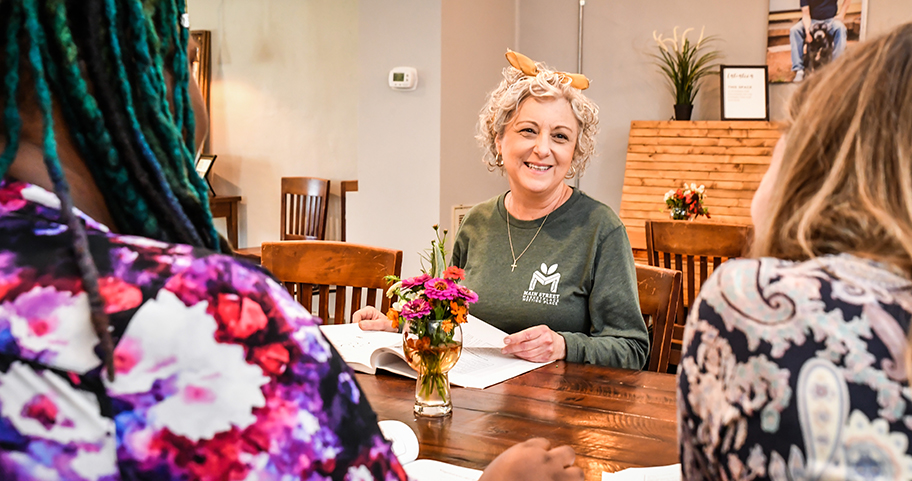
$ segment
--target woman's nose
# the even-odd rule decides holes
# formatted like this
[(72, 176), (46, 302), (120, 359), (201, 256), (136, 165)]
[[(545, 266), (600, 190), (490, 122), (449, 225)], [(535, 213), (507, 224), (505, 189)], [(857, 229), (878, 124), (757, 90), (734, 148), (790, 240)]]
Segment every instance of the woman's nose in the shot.
[(540, 133), (536, 139), (534, 151), (540, 158), (544, 158), (550, 156), (550, 137), (544, 133)]

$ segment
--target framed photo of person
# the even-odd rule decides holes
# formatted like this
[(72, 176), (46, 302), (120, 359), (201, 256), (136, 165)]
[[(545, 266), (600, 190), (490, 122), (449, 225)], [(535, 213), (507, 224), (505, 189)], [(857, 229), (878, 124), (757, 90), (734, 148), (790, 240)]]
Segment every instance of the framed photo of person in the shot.
[(197, 159), (195, 166), (195, 170), (200, 177), (205, 180), (212, 195), (216, 195), (214, 190), (208, 179), (208, 175), (211, 170), (217, 155), (210, 155), (200, 155)]
[(750, 120), (769, 121), (768, 67), (764, 65), (756, 66), (733, 66), (721, 65), (720, 69), (721, 81), (720, 85), (721, 97), (721, 120)]
[(783, 0), (769, 0), (768, 34), (767, 41), (767, 62), (771, 83), (801, 82), (822, 66), (832, 61), (857, 42), (865, 39), (867, 14), (869, 0)]

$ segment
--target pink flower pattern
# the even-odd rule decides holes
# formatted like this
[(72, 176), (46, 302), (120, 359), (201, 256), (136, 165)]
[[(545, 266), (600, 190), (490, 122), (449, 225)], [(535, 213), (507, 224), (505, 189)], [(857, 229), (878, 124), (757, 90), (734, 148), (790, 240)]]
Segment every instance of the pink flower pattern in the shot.
[(89, 323), (88, 305), (67, 233), (54, 203), (41, 200), (53, 196), (32, 185), (5, 180), (0, 181), (0, 352), (14, 360), (0, 363), (0, 475), (4, 479), (42, 479), (52, 472), (60, 480), (116, 480), (120, 479), (193, 480), (250, 479), (265, 480), (344, 479), (351, 472), (366, 473), (366, 480), (406, 480), (404, 471), (381, 434), (374, 415), (345, 363), (339, 359), (317, 328), (319, 322), (291, 299), (281, 285), (249, 264), (191, 247), (108, 233), (107, 229), (86, 217), (91, 248), (100, 272), (100, 288), (116, 339), (114, 383), (102, 382), (96, 339)]

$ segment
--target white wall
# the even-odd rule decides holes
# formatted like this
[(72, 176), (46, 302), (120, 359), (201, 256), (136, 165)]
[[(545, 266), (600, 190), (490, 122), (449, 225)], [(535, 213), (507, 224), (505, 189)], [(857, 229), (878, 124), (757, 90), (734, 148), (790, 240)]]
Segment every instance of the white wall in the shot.
[[(337, 193), (339, 180), (358, 179), (360, 190), (349, 202), (348, 240), (403, 249), (405, 275), (418, 272), (418, 253), (429, 244), (434, 222), (449, 228), (453, 204), (474, 204), (506, 190), (507, 183), (498, 173), (488, 173), (473, 137), (477, 115), (486, 94), (498, 84), (507, 46), (562, 70), (576, 71), (578, 0), (190, 0), (192, 28), (213, 30), (212, 152), (220, 155), (214, 169), (214, 184), (219, 193), (243, 195), (239, 245), (254, 245), (278, 238), (279, 178), (298, 174), (332, 178)], [(654, 49), (653, 30), (669, 33), (674, 26), (706, 26), (707, 33), (718, 35), (726, 64), (763, 64), (765, 57), (768, 0), (588, 0), (585, 6), (583, 71), (593, 80), (588, 93), (601, 107), (600, 153), (580, 183), (584, 190), (617, 210), (620, 201), (630, 120), (666, 120), (672, 115), (672, 99), (648, 54)], [(868, 0), (868, 35), (876, 35), (912, 18), (912, 2), (905, 0)], [(395, 66), (414, 66), (420, 74), (416, 92), (397, 92), (387, 88), (387, 73)], [(695, 119), (719, 119), (718, 80), (712, 77), (696, 102)], [(792, 84), (770, 86), (772, 119), (782, 119)], [(338, 236), (337, 202), (331, 205), (330, 239)]]
[[(212, 30), (212, 63), (210, 152), (218, 155), (211, 178), (215, 190), (221, 195), (241, 195), (239, 246), (250, 246), (279, 238), (280, 178), (284, 176), (308, 176), (328, 178), (332, 181), (332, 192), (339, 193), (339, 181), (357, 178), (357, 112), (359, 73), (356, 60), (358, 48), (358, 0), (189, 0), (192, 29)], [(338, 238), (338, 195), (331, 199), (327, 238)]]
[[(481, 159), (481, 150), (474, 138), (477, 119), (487, 94), (502, 80), (501, 70), (507, 65), (504, 55), (508, 47), (515, 49), (517, 0), (443, 0), (442, 21), (441, 137), (440, 152), (440, 221), (447, 229), (452, 227), (452, 207), (459, 204), (474, 205), (508, 189), (506, 179), (498, 172), (490, 173)], [(450, 235), (451, 241), (455, 236), (455, 232)]]
[[(675, 26), (699, 28), (705, 26), (707, 34), (719, 36), (716, 46), (723, 52), (723, 64), (763, 65), (765, 57), (769, 0), (591, 0), (586, 2), (584, 18), (583, 72), (593, 81), (587, 93), (601, 108), (600, 119), (601, 131), (598, 141), (600, 155), (593, 161), (580, 183), (583, 190), (617, 210), (620, 204), (630, 120), (668, 120), (673, 114), (673, 99), (649, 56), (654, 50), (652, 32), (656, 30), (669, 35)], [(561, 69), (574, 69), (576, 65), (578, 1), (520, 0), (519, 48), (533, 59), (548, 62)], [(868, 35), (875, 35), (912, 19), (912, 2), (905, 0), (868, 0)], [(693, 120), (718, 120), (720, 116), (718, 76), (710, 77), (696, 100)], [(771, 120), (783, 120), (787, 100), (794, 88), (790, 83), (770, 86)]]
[[(441, 63), (441, 0), (365, 0), (360, 3), (357, 28), (359, 37), (357, 58), (359, 82), (356, 89), (359, 108), (357, 119), (357, 136), (349, 140), (357, 146), (357, 169), (359, 192), (347, 198), (347, 241), (403, 249), (403, 275), (418, 274), (418, 252), (428, 247), (433, 234), (431, 226), (439, 222), (440, 201)], [(418, 88), (413, 91), (394, 91), (388, 87), (388, 70), (398, 66), (416, 67), (418, 74)]]

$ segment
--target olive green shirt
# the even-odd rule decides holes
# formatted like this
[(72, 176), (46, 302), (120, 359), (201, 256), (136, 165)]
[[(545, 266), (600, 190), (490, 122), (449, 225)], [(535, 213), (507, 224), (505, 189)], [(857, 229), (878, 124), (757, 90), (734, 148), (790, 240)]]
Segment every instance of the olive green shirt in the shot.
[(472, 314), (511, 334), (542, 323), (562, 335), (566, 342), (566, 360), (633, 369), (641, 369), (647, 361), (648, 341), (647, 329), (639, 308), (635, 267), (625, 227), (611, 208), (574, 189), (570, 198), (547, 217), (525, 222), (510, 217), (510, 230), (517, 267), (511, 272), (513, 261), (507, 229), (507, 216), (503, 194), (476, 206), (466, 215), (455, 240), (451, 263), (466, 270), (465, 285), (479, 294), (479, 301), (469, 309)]

